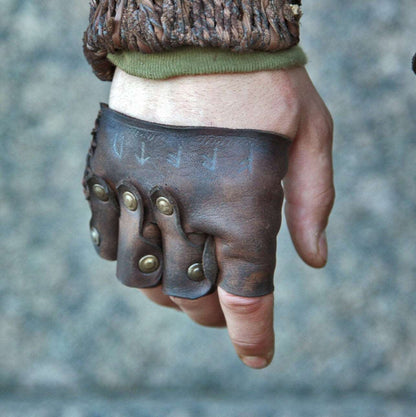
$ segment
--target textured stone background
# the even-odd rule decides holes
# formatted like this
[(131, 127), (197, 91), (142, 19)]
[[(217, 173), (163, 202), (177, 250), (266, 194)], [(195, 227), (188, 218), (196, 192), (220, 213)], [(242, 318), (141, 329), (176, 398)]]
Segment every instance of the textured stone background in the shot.
[(88, 227), (89, 214), (81, 192), (80, 179), (99, 100), (106, 101), (109, 86), (95, 79), (80, 53), (80, 38), (87, 21), (88, 1), (0, 0), (0, 114), (1, 118), (0, 231), (0, 416), (80, 417), (99, 416), (236, 416), (414, 416), (416, 403), (416, 247), (415, 243), (416, 193), (416, 148), (415, 144), (416, 78), (410, 71), (410, 58), (416, 50), (415, 34), (416, 6), (413, 0), (380, 0), (376, 1), (308, 0), (304, 1), (303, 46), (308, 52), (310, 73), (335, 118), (335, 157), (337, 200), (328, 232), (332, 256), (325, 271), (312, 271), (297, 258), (284, 226), (279, 241), (279, 261), (276, 315), (277, 355), (271, 367), (259, 372), (244, 367), (235, 356), (225, 331), (200, 328), (178, 313), (155, 307), (136, 291), (122, 287), (114, 278), (114, 265), (98, 259), (89, 241)]

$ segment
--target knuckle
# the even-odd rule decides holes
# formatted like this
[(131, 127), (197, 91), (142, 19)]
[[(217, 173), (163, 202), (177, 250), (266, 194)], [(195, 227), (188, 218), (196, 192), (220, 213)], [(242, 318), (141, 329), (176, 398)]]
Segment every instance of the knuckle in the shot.
[(269, 336), (266, 334), (259, 334), (257, 335), (252, 335), (245, 338), (241, 337), (232, 337), (233, 344), (240, 355), (249, 356), (263, 356), (264, 353), (269, 351), (269, 344), (270, 346)]
[(329, 187), (323, 190), (316, 196), (316, 200), (320, 202), (320, 206), (332, 208), (333, 205), (335, 200), (335, 195), (336, 195), (334, 186), (332, 183)]
[(331, 115), (327, 109), (316, 121), (316, 126), (321, 135), (329, 140), (332, 140), (334, 125), (333, 119)]
[(264, 307), (264, 301), (262, 297), (244, 297), (238, 296), (228, 293), (223, 293), (221, 299), (224, 306), (231, 311), (240, 314), (255, 314)]
[(335, 198), (335, 191), (333, 185), (331, 185), (324, 188), (319, 189), (315, 189), (313, 193), (310, 196), (309, 200), (303, 205), (308, 208), (309, 217), (314, 218), (318, 217), (319, 218), (323, 217), (326, 218), (329, 214), (334, 204)]

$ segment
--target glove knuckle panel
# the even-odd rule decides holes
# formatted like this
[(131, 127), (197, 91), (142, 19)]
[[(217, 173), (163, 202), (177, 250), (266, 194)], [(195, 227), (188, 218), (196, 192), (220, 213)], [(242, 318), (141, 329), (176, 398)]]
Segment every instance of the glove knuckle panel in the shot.
[(258, 297), (273, 292), (273, 278), (276, 259), (275, 250), (276, 252), (276, 238), (264, 239), (251, 237), (241, 237), (232, 241), (216, 240), (216, 250), (220, 273), (218, 284), (223, 289), (232, 294), (247, 297)]
[(119, 209), (118, 203), (114, 192), (107, 182), (102, 178), (92, 174), (86, 181), (88, 189), (88, 198), (92, 215), (90, 222), (90, 230), (93, 243), (98, 254), (105, 259), (114, 261), (117, 257), (118, 225)]
[[(157, 285), (162, 278), (163, 289), (168, 295), (191, 299), (200, 297), (214, 291), (218, 280), (222, 288), (236, 295), (249, 296), (263, 295), (273, 291), (273, 274), (275, 263), (276, 236), (280, 228), (283, 193), (280, 183), (287, 170), (289, 141), (280, 136), (265, 132), (249, 130), (167, 126), (138, 120), (111, 110), (103, 104), (99, 126), (96, 130), (92, 168), (117, 186), (120, 209), (119, 231), (113, 232), (114, 240), (118, 242), (118, 256), (117, 277), (127, 285), (141, 287)], [(97, 217), (99, 212), (102, 208), (97, 206)], [(112, 211), (112, 219), (117, 217)]]
[(154, 215), (162, 234), (165, 270), (164, 269), (163, 289), (165, 293), (171, 296), (194, 299), (208, 294), (215, 289), (211, 280), (216, 280), (212, 276), (212, 268), (207, 268), (209, 280), (205, 273), (203, 259), (203, 254), (205, 243), (207, 237), (203, 234), (192, 233), (192, 236), (187, 236), (182, 227), (179, 205), (171, 193), (167, 190), (161, 187), (156, 187), (151, 194)]
[(117, 272), (118, 279), (124, 284), (131, 287), (144, 288), (155, 286), (159, 284), (162, 276), (163, 264), (162, 252), (158, 243), (157, 234), (153, 233), (152, 239), (143, 237), (144, 221), (144, 208), (142, 198), (138, 190), (133, 184), (128, 181), (122, 181), (117, 187), (120, 204), (120, 212)]

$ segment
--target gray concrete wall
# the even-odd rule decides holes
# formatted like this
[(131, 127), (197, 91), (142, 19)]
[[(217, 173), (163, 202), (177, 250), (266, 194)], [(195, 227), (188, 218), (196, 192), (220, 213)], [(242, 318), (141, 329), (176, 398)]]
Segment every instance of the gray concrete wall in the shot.
[(245, 368), (235, 356), (225, 331), (199, 327), (177, 312), (159, 308), (132, 289), (125, 288), (114, 279), (115, 265), (99, 259), (91, 246), (88, 229), (89, 213), (82, 194), (80, 182), (92, 124), (100, 101), (106, 101), (109, 85), (96, 80), (81, 55), (80, 40), (88, 18), (88, 1), (0, 0), (0, 131), (0, 231), (0, 415), (5, 416), (199, 416), (415, 416), (416, 392), (416, 247), (415, 243), (416, 193), (416, 147), (415, 143), (416, 77), (410, 71), (410, 58), (416, 50), (416, 6), (413, 0), (344, 1), (338, 0), (305, 0), (302, 30), (304, 48), (309, 54), (309, 72), (333, 114), (336, 125), (334, 159), (336, 174), (337, 199), (328, 232), (331, 254), (327, 268), (317, 272), (303, 265), (295, 253), (284, 225), (279, 240), (276, 314), (277, 354), (272, 366), (261, 372)]

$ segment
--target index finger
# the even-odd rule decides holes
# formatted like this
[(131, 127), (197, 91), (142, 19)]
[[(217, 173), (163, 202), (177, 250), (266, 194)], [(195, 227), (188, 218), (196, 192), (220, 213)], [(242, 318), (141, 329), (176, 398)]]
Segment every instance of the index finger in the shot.
[(273, 308), (274, 306), (274, 298), (272, 293), (261, 297), (245, 297), (237, 296), (227, 292), (219, 287), (218, 292), (219, 299), (226, 321), (229, 334), (232, 342), (238, 355), (244, 364), (252, 368), (259, 369), (263, 368), (269, 365), (273, 358), (274, 352)]

